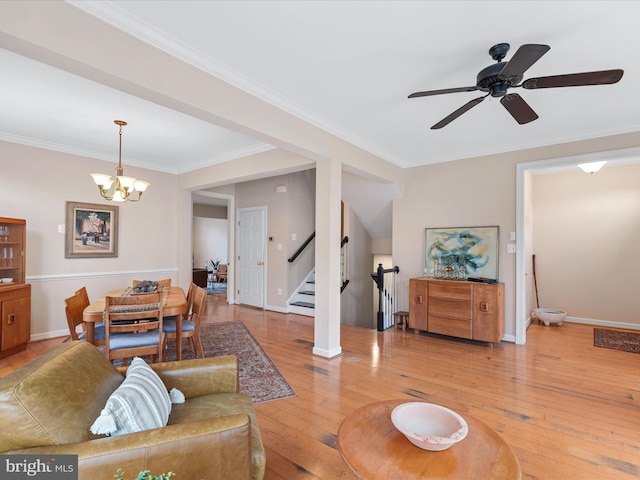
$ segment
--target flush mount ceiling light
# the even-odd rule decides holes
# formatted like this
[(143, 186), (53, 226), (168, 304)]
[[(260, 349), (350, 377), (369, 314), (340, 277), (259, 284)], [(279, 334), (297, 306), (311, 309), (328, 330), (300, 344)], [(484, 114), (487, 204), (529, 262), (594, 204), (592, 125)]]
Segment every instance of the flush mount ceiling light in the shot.
[(596, 162), (593, 162), (580, 164), (576, 165), (585, 172), (588, 173), (594, 173), (600, 170), (607, 162), (605, 161), (600, 161)]
[(119, 161), (116, 170), (115, 188), (111, 192), (110, 189), (114, 182), (113, 178), (109, 174), (92, 173), (91, 175), (99, 190), (102, 197), (109, 201), (123, 202), (130, 201), (134, 202), (139, 201), (143, 193), (150, 184), (148, 182), (131, 177), (124, 176), (121, 158), (122, 156), (122, 127), (127, 125), (126, 121), (118, 120), (114, 120), (114, 124), (119, 125)]

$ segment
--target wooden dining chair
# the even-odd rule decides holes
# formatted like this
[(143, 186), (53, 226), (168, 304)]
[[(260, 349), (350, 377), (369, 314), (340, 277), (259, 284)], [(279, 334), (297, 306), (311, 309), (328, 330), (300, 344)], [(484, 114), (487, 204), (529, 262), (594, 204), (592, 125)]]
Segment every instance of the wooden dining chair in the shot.
[(90, 301), (86, 287), (85, 288), (84, 286), (79, 289), (75, 291), (75, 294), (79, 294), (82, 297), (85, 308), (90, 305)]
[(113, 297), (109, 296), (105, 297), (105, 311), (104, 315), (105, 331), (105, 352), (109, 360), (132, 358), (138, 356), (150, 356), (152, 362), (156, 358), (162, 362), (166, 338), (163, 329), (163, 313), (164, 301), (162, 292), (153, 294), (129, 295)]
[[(206, 290), (192, 283), (193, 289), (190, 286), (190, 291), (193, 290), (192, 297), (192, 301), (189, 315), (185, 314), (185, 318), (182, 322), (181, 339), (188, 338), (197, 357), (204, 358), (204, 352), (200, 334), (200, 328), (201, 320), (204, 315), (204, 310), (206, 306)], [(163, 324), (163, 328), (168, 339), (177, 339), (176, 328), (176, 317), (168, 317)]]
[(193, 302), (193, 298), (195, 291), (198, 286), (195, 282), (191, 282), (189, 286), (189, 287), (186, 299), (187, 299), (187, 308), (185, 314), (184, 314), (186, 319), (190, 318), (192, 310)]
[[(64, 300), (66, 317), (68, 325), (70, 336), (72, 340), (86, 340), (86, 328), (83, 319), (83, 314), (84, 310), (88, 304), (88, 297), (85, 298), (86, 288), (84, 294), (79, 290), (72, 296)], [(94, 340), (94, 345), (104, 345), (105, 341), (105, 329), (103, 323), (96, 323), (95, 327)]]

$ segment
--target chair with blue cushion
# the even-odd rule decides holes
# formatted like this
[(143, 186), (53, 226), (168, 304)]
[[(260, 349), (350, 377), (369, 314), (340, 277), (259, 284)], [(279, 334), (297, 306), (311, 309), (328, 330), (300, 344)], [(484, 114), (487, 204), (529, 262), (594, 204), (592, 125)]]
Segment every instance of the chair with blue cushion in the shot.
[[(71, 339), (74, 340), (81, 340), (86, 341), (86, 327), (83, 318), (83, 312), (88, 304), (88, 296), (84, 287), (72, 296), (64, 300), (65, 306), (65, 311)], [(104, 345), (105, 341), (105, 329), (103, 323), (96, 323), (95, 328), (94, 345)]]
[[(204, 352), (200, 336), (200, 326), (201, 320), (204, 315), (204, 311), (206, 304), (206, 290), (192, 283), (192, 285), (189, 290), (192, 300), (188, 299), (187, 303), (192, 307), (186, 311), (184, 320), (182, 321), (181, 338), (188, 338), (194, 351), (198, 357), (204, 358)], [(176, 339), (176, 317), (167, 317), (163, 324), (163, 329), (169, 339)]]
[(162, 293), (129, 295), (113, 297), (109, 296), (105, 297), (105, 311), (104, 315), (105, 333), (105, 352), (109, 360), (124, 359), (140, 356), (150, 356), (152, 362), (155, 357), (162, 362), (166, 337), (163, 331), (163, 311), (164, 301)]

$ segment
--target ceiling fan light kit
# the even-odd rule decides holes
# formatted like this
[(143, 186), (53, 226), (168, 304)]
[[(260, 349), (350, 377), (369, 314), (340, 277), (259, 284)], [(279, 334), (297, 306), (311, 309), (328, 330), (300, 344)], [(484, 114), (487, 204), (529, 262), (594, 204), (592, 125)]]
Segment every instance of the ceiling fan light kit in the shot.
[(442, 128), (481, 102), (488, 96), (500, 98), (500, 102), (519, 124), (525, 124), (536, 120), (538, 116), (522, 97), (516, 93), (507, 93), (510, 88), (536, 89), (611, 84), (617, 83), (622, 77), (623, 73), (622, 69), (599, 71), (531, 78), (523, 81), (524, 73), (544, 55), (551, 49), (548, 45), (534, 44), (528, 44), (522, 45), (508, 62), (503, 61), (510, 47), (509, 43), (500, 43), (490, 48), (489, 53), (496, 63), (484, 68), (478, 73), (475, 86), (460, 87), (411, 93), (408, 98), (412, 98), (462, 92), (482, 91), (487, 94), (470, 101), (431, 127), (431, 129), (438, 129)]

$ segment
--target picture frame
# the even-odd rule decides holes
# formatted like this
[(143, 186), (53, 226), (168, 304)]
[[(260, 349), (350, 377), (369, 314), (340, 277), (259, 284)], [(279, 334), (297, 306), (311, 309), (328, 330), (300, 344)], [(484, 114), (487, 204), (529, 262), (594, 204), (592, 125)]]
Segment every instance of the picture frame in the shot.
[(458, 279), (463, 280), (469, 277), (498, 280), (499, 238), (499, 226), (483, 226), (480, 227), (427, 228), (425, 232), (425, 276), (440, 278)]
[(66, 221), (65, 258), (106, 258), (118, 256), (118, 206), (105, 205), (66, 201)]

